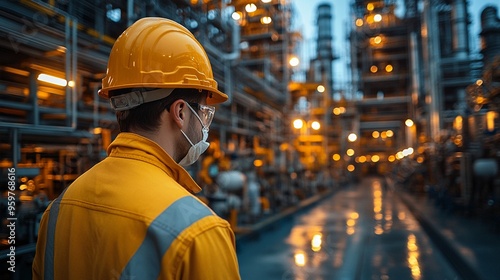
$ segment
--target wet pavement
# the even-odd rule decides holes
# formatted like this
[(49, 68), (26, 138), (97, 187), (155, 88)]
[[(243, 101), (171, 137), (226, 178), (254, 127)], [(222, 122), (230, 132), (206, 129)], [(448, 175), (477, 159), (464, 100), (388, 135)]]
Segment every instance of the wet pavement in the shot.
[(243, 280), (294, 279), (314, 280), (331, 279), (464, 279), (450, 263), (449, 258), (441, 253), (417, 219), (422, 219), (423, 215), (414, 216), (415, 209), (408, 208), (406, 204), (411, 198), (403, 197), (386, 188), (382, 178), (374, 177), (363, 179), (360, 183), (345, 187), (324, 197), (309, 208), (273, 221), (265, 229), (238, 239), (237, 244), (241, 275)]
[(444, 207), (435, 199), (426, 195), (419, 195), (402, 192), (398, 192), (398, 196), (404, 201), (429, 234), (433, 237), (434, 243), (438, 244), (447, 254), (450, 263), (459, 271), (463, 279), (472, 279), (495, 280), (500, 279), (500, 262), (498, 256), (500, 249), (500, 223), (490, 216), (482, 214), (471, 215), (459, 210), (453, 211)]

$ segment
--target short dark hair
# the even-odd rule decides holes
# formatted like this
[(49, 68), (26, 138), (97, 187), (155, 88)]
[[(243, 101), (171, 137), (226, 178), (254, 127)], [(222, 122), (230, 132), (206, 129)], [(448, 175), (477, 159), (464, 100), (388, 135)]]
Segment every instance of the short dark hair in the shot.
[[(116, 115), (119, 126), (121, 132), (130, 132), (131, 130), (156, 131), (160, 125), (160, 119), (159, 117), (163, 110), (169, 110), (171, 105), (178, 99), (182, 99), (188, 102), (199, 102), (204, 98), (206, 98), (208, 92), (204, 90), (193, 89), (189, 88), (176, 88), (171, 94), (166, 97), (156, 101), (144, 103), (132, 109), (124, 111), (117, 111)], [(155, 88), (143, 88), (139, 89), (136, 88), (132, 89), (122, 89), (110, 91), (110, 96), (115, 96), (139, 90), (142, 91), (149, 91), (157, 89)]]

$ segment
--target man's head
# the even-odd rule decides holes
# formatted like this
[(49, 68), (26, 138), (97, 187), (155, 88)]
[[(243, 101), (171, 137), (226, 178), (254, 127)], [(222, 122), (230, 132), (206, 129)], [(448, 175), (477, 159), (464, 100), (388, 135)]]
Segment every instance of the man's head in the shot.
[(158, 143), (178, 162), (184, 165), (189, 165), (206, 149), (209, 125), (213, 117), (214, 109), (211, 105), (227, 101), (227, 96), (218, 90), (217, 83), (214, 79), (210, 62), (202, 46), (186, 28), (171, 20), (160, 18), (144, 18), (137, 21), (121, 34), (113, 46), (108, 63), (107, 75), (103, 80), (103, 86), (98, 95), (110, 99), (111, 106), (117, 111), (117, 118), (122, 132), (133, 132), (143, 135)]

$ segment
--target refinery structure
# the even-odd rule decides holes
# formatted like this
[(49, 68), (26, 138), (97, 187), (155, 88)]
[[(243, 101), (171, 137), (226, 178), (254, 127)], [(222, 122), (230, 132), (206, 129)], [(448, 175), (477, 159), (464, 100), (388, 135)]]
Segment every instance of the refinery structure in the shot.
[[(80, 175), (106, 156), (106, 148), (118, 133), (115, 115), (108, 102), (98, 96), (111, 48), (118, 35), (137, 19), (152, 16), (173, 19), (188, 28), (203, 45), (210, 59), (219, 88), (229, 96), (229, 101), (218, 106), (210, 132), (210, 149), (189, 171), (201, 186), (210, 182), (207, 168), (216, 161), (222, 169), (257, 173), (262, 184), (261, 196), (266, 211), (276, 211), (324, 190), (338, 187), (362, 176), (373, 174), (411, 177), (409, 187), (419, 191), (432, 184), (447, 193), (457, 204), (474, 209), (486, 209), (489, 199), (499, 202), (498, 162), (500, 158), (500, 22), (497, 5), (486, 7), (477, 15), (470, 15), (467, 0), (392, 0), (350, 1), (351, 22), (345, 39), (349, 46), (350, 85), (343, 90), (337, 85), (333, 65), (337, 52), (332, 45), (333, 31), (333, 11), (336, 1), (326, 1), (316, 8), (316, 52), (309, 62), (309, 68), (300, 79), (295, 79), (298, 51), (304, 43), (299, 31), (291, 29), (296, 19), (293, 0), (232, 0), (79, 1), (11, 1), (0, 8), (0, 167), (5, 181), (8, 168), (14, 167), (21, 187), (19, 204), (32, 205), (42, 191), (50, 201)], [(36, 215), (25, 215), (22, 238), (29, 244), (35, 241)], [(481, 36), (480, 53), (471, 53), (470, 36)], [(470, 28), (471, 16), (481, 24), (481, 34), (472, 34)], [(488, 188), (477, 183), (484, 178), (493, 179)], [(397, 5), (402, 5), (403, 13), (396, 14)], [(7, 184), (1, 180), (2, 194)], [(500, 208), (493, 214), (500, 218)], [(233, 220), (236, 229), (241, 221)]]

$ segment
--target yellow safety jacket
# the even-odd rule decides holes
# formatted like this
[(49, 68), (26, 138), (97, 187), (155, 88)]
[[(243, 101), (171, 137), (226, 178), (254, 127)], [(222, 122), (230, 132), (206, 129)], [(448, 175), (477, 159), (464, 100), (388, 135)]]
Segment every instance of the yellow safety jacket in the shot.
[(65, 280), (82, 279), (218, 279), (229, 280), (240, 279), (235, 249), (235, 238), (228, 222), (219, 217), (192, 194), (201, 190), (186, 170), (177, 164), (160, 146), (146, 138), (130, 133), (120, 133), (107, 150), (109, 156), (82, 175), (55, 200), (45, 212), (41, 222), (33, 268), (33, 279), (61, 279)]

